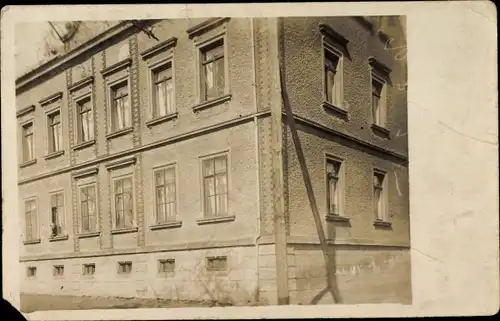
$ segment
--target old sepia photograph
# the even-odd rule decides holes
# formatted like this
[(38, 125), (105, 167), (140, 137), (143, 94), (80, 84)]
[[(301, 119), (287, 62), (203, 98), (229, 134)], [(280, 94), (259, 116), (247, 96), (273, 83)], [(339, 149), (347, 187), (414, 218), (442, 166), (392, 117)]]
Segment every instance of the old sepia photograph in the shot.
[(406, 26), (405, 16), (224, 17), (104, 21), (43, 21), (20, 23), (15, 27), (15, 79), (20, 235), (21, 311), (99, 309), (391, 303), (412, 304), (409, 203)]

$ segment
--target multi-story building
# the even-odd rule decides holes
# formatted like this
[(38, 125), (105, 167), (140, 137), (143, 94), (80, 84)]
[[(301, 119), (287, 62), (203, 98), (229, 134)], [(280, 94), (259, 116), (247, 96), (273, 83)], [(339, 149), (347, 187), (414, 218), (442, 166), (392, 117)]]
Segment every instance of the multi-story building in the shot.
[(65, 53), (20, 76), (16, 81), (18, 136), (20, 215), (23, 225), (21, 238), (22, 292), (132, 297), (161, 297), (176, 300), (228, 300), (236, 304), (314, 303), (332, 302), (332, 292), (340, 303), (407, 301), (411, 300), (409, 245), (409, 188), (408, 179), (405, 32), (402, 18), (334, 17), (279, 18), (224, 18), (120, 22), (84, 41), (66, 44)]

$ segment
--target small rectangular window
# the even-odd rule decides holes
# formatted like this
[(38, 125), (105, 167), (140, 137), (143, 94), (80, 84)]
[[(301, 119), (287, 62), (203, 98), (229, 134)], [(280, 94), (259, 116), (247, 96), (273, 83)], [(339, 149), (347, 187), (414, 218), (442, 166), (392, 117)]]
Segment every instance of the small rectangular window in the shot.
[(22, 126), (23, 150), (23, 162), (27, 162), (34, 159), (34, 144), (33, 123), (31, 122)]
[(158, 272), (161, 273), (170, 273), (175, 271), (175, 260), (173, 259), (162, 259), (158, 260)]
[(32, 241), (38, 239), (38, 231), (37, 214), (37, 210), (36, 199), (33, 199), (25, 201), (25, 219), (26, 237), (26, 241)]
[(52, 194), (50, 199), (51, 203), (51, 237), (55, 237), (58, 236), (63, 235), (65, 222), (64, 215), (65, 214), (64, 209), (64, 194), (61, 192), (56, 194)]
[(373, 205), (376, 220), (387, 221), (387, 198), (386, 193), (387, 195), (386, 180), (385, 173), (379, 172), (375, 172), (373, 177), (374, 181), (374, 207)]
[(212, 271), (220, 271), (227, 270), (227, 257), (225, 256), (218, 256), (216, 257), (208, 257), (207, 260), (207, 270)]
[(81, 143), (86, 142), (94, 139), (94, 122), (93, 117), (92, 102), (90, 97), (81, 100), (77, 102), (77, 109), (78, 115), (77, 119), (78, 131), (78, 136), (77, 134), (78, 142)]
[(124, 262), (118, 262), (118, 274), (130, 274), (132, 271), (132, 262), (128, 261)]
[(176, 188), (175, 167), (171, 166), (170, 167), (159, 169), (154, 171), (155, 183), (156, 217), (156, 223), (160, 224), (163, 223), (176, 220)]
[(35, 277), (36, 275), (37, 269), (36, 267), (30, 266), (31, 267), (27, 267), (27, 276), (30, 277)]
[(372, 76), (372, 110), (373, 124), (381, 127), (385, 126), (386, 111), (385, 100), (385, 83), (377, 78)]
[(343, 210), (342, 206), (343, 202), (343, 192), (344, 188), (343, 183), (342, 166), (342, 162), (337, 160), (329, 159), (327, 161), (327, 194), (328, 214), (335, 215), (341, 215)]
[(222, 96), (225, 90), (225, 69), (224, 46), (224, 39), (219, 39), (200, 49), (201, 59), (201, 101), (207, 101)]
[(228, 213), (228, 174), (227, 155), (223, 155), (203, 160), (203, 171), (204, 207), (205, 211), (204, 212), (206, 218), (226, 216)]
[(53, 268), (53, 275), (56, 276), (63, 276), (64, 274), (64, 265), (54, 265)]
[(134, 223), (133, 196), (133, 192), (132, 177), (123, 177), (125, 178), (116, 179), (114, 182), (114, 194), (115, 204), (114, 208), (115, 212), (115, 228), (126, 228), (133, 227)]
[(126, 128), (131, 127), (131, 109), (129, 93), (128, 85), (128, 81), (125, 81), (111, 88), (111, 118), (112, 122), (111, 123), (112, 131), (119, 131)]
[(342, 91), (342, 71), (342, 55), (335, 53), (331, 50), (325, 48), (324, 53), (324, 72), (325, 94), (326, 101), (333, 105), (337, 107), (342, 107), (343, 102)]
[(89, 263), (91, 264), (83, 264), (83, 275), (94, 275), (95, 273), (95, 264), (93, 263)]
[(163, 66), (154, 70), (153, 71), (153, 118), (157, 118), (171, 114), (175, 112), (174, 99), (173, 81), (172, 74), (172, 66), (170, 62)]
[(62, 131), (61, 118), (60, 111), (56, 111), (48, 115), (48, 121), (49, 129), (48, 127), (49, 135), (49, 152), (51, 153), (59, 151), (63, 149), (62, 144)]

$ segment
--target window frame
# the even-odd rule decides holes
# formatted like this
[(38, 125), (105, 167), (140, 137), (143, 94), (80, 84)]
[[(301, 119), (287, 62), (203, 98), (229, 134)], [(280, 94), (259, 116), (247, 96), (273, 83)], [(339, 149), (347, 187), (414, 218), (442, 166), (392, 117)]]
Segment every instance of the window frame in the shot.
[[(23, 218), (24, 224), (24, 243), (39, 242), (40, 240), (40, 222), (39, 217), (38, 200), (38, 196), (32, 196), (24, 199), (23, 198), (24, 213), (23, 211), (24, 220)], [(35, 209), (34, 213), (36, 220), (36, 228), (34, 231), (36, 231), (36, 235), (34, 237), (32, 234), (31, 238), (28, 238), (28, 235), (27, 230), (28, 226), (26, 216), (27, 213), (26, 206), (28, 202), (34, 202), (35, 204)], [(31, 212), (30, 211), (30, 216), (31, 222), (30, 226), (32, 227), (32, 232), (33, 232), (33, 220), (31, 216)]]
[[(53, 277), (57, 278), (61, 278), (64, 277), (65, 273), (65, 266), (62, 264), (54, 264), (52, 269), (53, 271)], [(59, 273), (59, 269), (61, 269), (62, 267), (62, 272), (61, 274), (57, 274)]]
[[(175, 268), (176, 260), (173, 258), (162, 258), (157, 260), (157, 273), (161, 275), (172, 274), (176, 273), (175, 272)], [(166, 271), (161, 269), (162, 265), (166, 263), (169, 264), (170, 262), (173, 266), (173, 267), (171, 271)]]
[[(226, 29), (202, 40), (195, 41), (196, 61), (196, 88), (197, 104), (201, 104), (208, 103), (212, 101), (217, 100), (229, 94), (230, 90), (229, 79), (229, 58), (228, 39)], [(217, 97), (213, 97), (209, 99), (204, 98), (205, 91), (204, 90), (204, 82), (202, 70), (203, 54), (206, 48), (210, 47), (218, 41), (222, 41), (224, 66), (224, 84), (223, 93)]]
[[(335, 45), (330, 41), (328, 37), (323, 35), (322, 38), (322, 81), (323, 85), (322, 89), (324, 102), (338, 108), (345, 110), (344, 95), (344, 53)], [(337, 94), (332, 92), (332, 101), (328, 101), (327, 88), (327, 76), (326, 69), (327, 53), (334, 56), (338, 59), (337, 70), (335, 74), (340, 79), (335, 78), (335, 84), (339, 83), (339, 102), (334, 102), (333, 96)]]
[[(76, 146), (88, 143), (94, 141), (96, 138), (96, 129), (95, 122), (96, 110), (94, 104), (92, 89), (91, 91), (78, 97), (74, 99), (75, 113), (77, 126), (76, 135)], [(92, 137), (87, 140), (83, 140), (81, 131), (82, 129), (82, 121), (81, 117), (82, 113), (80, 110), (82, 103), (86, 103), (84, 102), (89, 102), (90, 107), (90, 111), (89, 111), (92, 116)]]
[[(22, 154), (22, 158), (21, 156), (22, 161), (21, 164), (28, 163), (32, 161), (36, 160), (35, 147), (35, 124), (34, 119), (30, 119), (20, 124), (21, 130), (21, 138)], [(26, 137), (29, 135), (25, 135), (25, 131), (26, 127), (31, 127), (31, 147), (32, 157), (29, 159), (26, 158), (25, 151)]]
[[(227, 255), (209, 255), (211, 256), (206, 256), (206, 261), (205, 259), (206, 267), (206, 271), (211, 272), (225, 272), (229, 270), (229, 260)], [(210, 267), (210, 262), (213, 260), (217, 260), (222, 259), (225, 263), (225, 267), (223, 268), (216, 268)]]
[(67, 235), (67, 213), (66, 206), (67, 208), (66, 198), (66, 194), (64, 189), (60, 189), (49, 192), (49, 202), (51, 211), (49, 212), (50, 218), (49, 222), (52, 223), (52, 207), (53, 209), (52, 198), (53, 196), (57, 197), (57, 195), (62, 195), (63, 209), (61, 216), (62, 214), (62, 221), (63, 227), (60, 234), (52, 235), (52, 231), (51, 233), (51, 237), (49, 238), (55, 238)]
[[(59, 152), (64, 151), (64, 139), (62, 115), (62, 111), (59, 105), (51, 110), (46, 111), (46, 115), (47, 133), (47, 155), (54, 154)], [(60, 116), (59, 117), (59, 121), (58, 125), (60, 126), (60, 148), (56, 150), (55, 147), (55, 138), (53, 134), (53, 125), (51, 122), (52, 118), (56, 115)]]
[[(169, 117), (177, 114), (176, 93), (176, 79), (175, 68), (174, 55), (170, 54), (165, 58), (148, 64), (148, 82), (150, 103), (149, 104), (149, 117), (150, 121)], [(168, 113), (168, 112), (164, 115), (160, 115), (156, 112), (158, 108), (156, 100), (156, 88), (155, 77), (156, 73), (164, 69), (165, 68), (171, 70), (171, 75), (170, 79), (172, 83), (173, 104), (172, 108), (172, 112)], [(166, 66), (171, 65), (168, 67)]]
[[(36, 278), (37, 274), (37, 267), (35, 266), (27, 266), (26, 269), (26, 277), (29, 278)], [(30, 271), (34, 271), (34, 273), (33, 273)]]
[[(370, 82), (370, 91), (371, 113), (371, 120), (372, 124), (377, 126), (381, 128), (386, 128), (387, 124), (387, 81), (380, 75), (376, 71), (372, 69), (371, 73)], [(373, 98), (374, 94), (374, 82), (376, 82), (381, 86), (380, 95), (378, 96), (379, 100), (378, 110), (380, 114), (379, 119), (380, 117), (380, 121), (378, 124), (376, 121)]]
[[(133, 270), (133, 262), (131, 261), (118, 261), (117, 264), (117, 274), (121, 276), (127, 276), (132, 274)], [(130, 265), (130, 271), (126, 272), (121, 271), (121, 267), (126, 265)]]
[[(200, 173), (201, 199), (202, 216), (202, 220), (208, 220), (229, 218), (232, 217), (231, 211), (230, 192), (232, 184), (231, 179), (232, 175), (230, 175), (231, 161), (230, 154), (230, 150), (210, 154), (200, 157)], [(226, 183), (227, 207), (227, 211), (226, 215), (221, 215), (207, 216), (206, 213), (205, 185), (204, 166), (204, 162), (211, 159), (215, 160), (215, 158), (223, 156), (226, 157)], [(215, 178), (215, 171), (214, 176)]]
[[(388, 184), (389, 176), (387, 171), (376, 168), (372, 169), (372, 198), (373, 200), (372, 205), (372, 209), (374, 216), (374, 221), (379, 222), (389, 222), (389, 217)], [(381, 187), (380, 199), (378, 200), (382, 202), (383, 213), (381, 215), (378, 208), (379, 204), (377, 203), (375, 206), (375, 189), (377, 188), (374, 183), (375, 177), (377, 175), (382, 175), (383, 179)]]
[[(133, 115), (131, 85), (130, 73), (115, 80), (107, 82), (107, 95), (108, 101), (107, 106), (109, 119), (108, 124), (108, 135), (121, 132), (126, 131), (133, 128)], [(127, 88), (127, 95), (129, 102), (129, 112), (130, 125), (124, 127), (120, 129), (116, 129), (116, 126), (114, 118), (115, 100), (113, 93), (118, 89), (124, 87), (123, 84), (126, 84)]]
[[(346, 161), (339, 157), (326, 153), (325, 160), (325, 191), (326, 213), (327, 216), (332, 216), (345, 217), (345, 204), (346, 206), (345, 197), (346, 192), (345, 179), (345, 171)], [(338, 196), (337, 213), (332, 213), (330, 207), (330, 177), (329, 179), (328, 165), (331, 163), (338, 163), (340, 169), (337, 175), (338, 192)]]
[[(78, 231), (80, 235), (85, 234), (90, 234), (99, 232), (100, 227), (99, 226), (99, 205), (98, 185), (96, 181), (77, 185), (78, 193), (77, 199), (78, 201), (78, 211), (77, 209), (78, 217)], [(95, 201), (95, 210), (94, 208), (95, 215), (95, 219), (96, 223), (95, 230), (83, 231), (83, 219), (81, 207), (82, 205), (82, 200), (81, 195), (82, 189), (92, 187), (94, 188)], [(89, 217), (89, 227), (91, 226), (90, 215)], [(88, 205), (88, 199), (87, 202)]]
[[(85, 263), (83, 264), (82, 265), (82, 275), (89, 277), (91, 277), (95, 275), (96, 269), (96, 264), (94, 263)], [(92, 273), (88, 273), (88, 269), (86, 269), (90, 267), (93, 267), (93, 269)]]
[[(112, 231), (122, 230), (126, 230), (137, 227), (136, 206), (135, 195), (135, 186), (134, 173), (126, 173), (128, 174), (118, 175), (111, 178), (112, 198), (112, 214), (111, 212), (112, 218)], [(131, 194), (132, 208), (132, 225), (130, 226), (117, 227), (116, 222), (116, 192), (115, 187), (116, 181), (122, 180), (130, 177), (131, 183), (131, 190), (132, 196)]]
[[(152, 169), (152, 182), (154, 205), (154, 225), (159, 225), (177, 222), (179, 217), (179, 183), (177, 166), (177, 162), (172, 162), (174, 163), (170, 163), (163, 165), (157, 166)], [(171, 220), (166, 220), (163, 222), (159, 222), (158, 217), (158, 209), (156, 187), (157, 189), (156, 180), (156, 173), (163, 170), (167, 170), (172, 169), (174, 170), (175, 200), (175, 217)]]

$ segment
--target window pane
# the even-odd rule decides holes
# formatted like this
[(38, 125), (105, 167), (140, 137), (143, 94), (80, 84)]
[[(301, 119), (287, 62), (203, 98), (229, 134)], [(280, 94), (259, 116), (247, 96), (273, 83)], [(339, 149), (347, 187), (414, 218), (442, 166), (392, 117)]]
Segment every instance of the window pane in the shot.
[(116, 180), (115, 183), (115, 193), (119, 193), (123, 192), (122, 184), (122, 180)]
[(215, 186), (214, 179), (212, 178), (205, 178), (205, 195), (209, 196), (214, 195), (215, 195)]
[(170, 67), (170, 65), (169, 63), (166, 67), (161, 70), (157, 71), (155, 74), (155, 83), (157, 83), (165, 80), (172, 77), (172, 71)]
[(124, 127), (129, 127), (131, 126), (130, 113), (131, 115), (130, 106), (130, 101), (128, 96), (123, 98), (123, 110), (124, 116), (123, 114), (124, 122)]
[(130, 191), (132, 189), (132, 185), (131, 178), (126, 178), (124, 179), (123, 180), (123, 191)]
[(159, 170), (155, 172), (155, 180), (156, 186), (159, 186), (164, 184), (164, 170)]
[(161, 203), (158, 203), (157, 206), (157, 222), (164, 222), (165, 220), (165, 204)]
[(226, 193), (227, 191), (227, 176), (224, 174), (220, 174), (216, 176), (216, 193), (219, 194)]
[(167, 113), (169, 114), (174, 112), (174, 100), (173, 83), (172, 79), (166, 81), (166, 97), (167, 109)]
[(96, 213), (95, 208), (96, 210), (96, 205), (94, 200), (92, 200), (88, 202), (89, 229), (91, 231), (95, 231), (97, 226), (96, 222), (97, 216), (96, 218)]
[(204, 175), (205, 176), (213, 175), (214, 173), (214, 160), (212, 159), (208, 159), (210, 160), (205, 160), (203, 161)]
[(205, 211), (205, 215), (208, 217), (213, 217), (215, 213), (215, 196), (207, 196), (206, 198)]
[(155, 89), (156, 93), (156, 111), (158, 115), (158, 116), (162, 116), (166, 115), (167, 111), (166, 100), (166, 90), (165, 86), (166, 86), (165, 82), (160, 82), (162, 83), (157, 84)]
[(169, 202), (175, 202), (176, 197), (175, 192), (175, 184), (168, 184), (166, 187), (166, 201)]
[(335, 84), (335, 73), (328, 69), (325, 71), (326, 75), (325, 83), (326, 89), (326, 93), (325, 91), (327, 101), (332, 103), (334, 102)]
[(215, 158), (215, 172), (218, 173), (225, 173), (226, 171), (226, 157), (224, 156), (220, 157)]
[(165, 170), (165, 178), (167, 182), (171, 182), (175, 180), (175, 172), (174, 168), (170, 168)]
[(215, 63), (214, 70), (214, 74), (215, 90), (215, 94), (216, 96), (220, 96), (224, 94), (225, 78), (224, 59), (218, 59)]
[(204, 61), (208, 61), (219, 57), (222, 57), (224, 53), (224, 49), (222, 41), (217, 41), (207, 50), (205, 50), (204, 59)]
[(216, 97), (216, 91), (214, 81), (214, 63), (209, 63), (204, 66), (204, 78), (205, 98), (207, 99), (211, 98)]
[(123, 105), (123, 101), (120, 99), (119, 99), (115, 101), (114, 116), (114, 130), (119, 130), (124, 128), (123, 109), (124, 109)]
[(216, 207), (217, 211), (217, 215), (222, 216), (227, 214), (227, 194), (219, 194), (221, 195), (217, 195), (217, 202)]
[(94, 129), (93, 112), (90, 110), (86, 113), (87, 117), (87, 127), (88, 129), (87, 140), (89, 140), (94, 138)]

